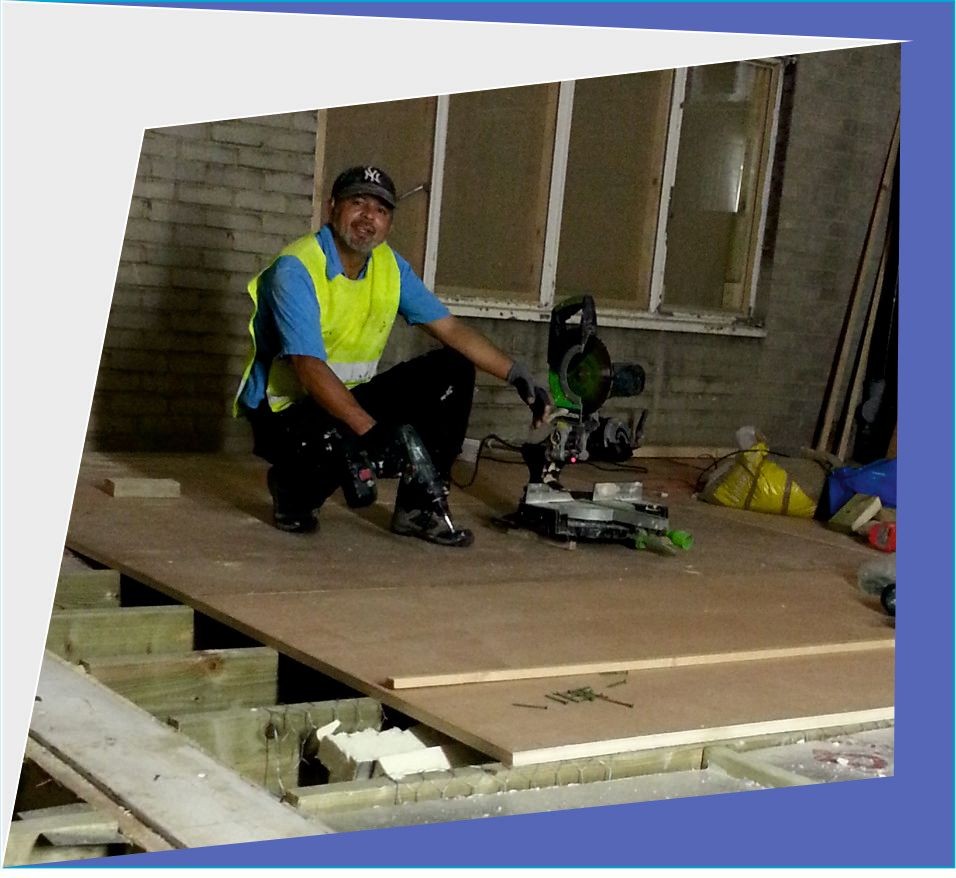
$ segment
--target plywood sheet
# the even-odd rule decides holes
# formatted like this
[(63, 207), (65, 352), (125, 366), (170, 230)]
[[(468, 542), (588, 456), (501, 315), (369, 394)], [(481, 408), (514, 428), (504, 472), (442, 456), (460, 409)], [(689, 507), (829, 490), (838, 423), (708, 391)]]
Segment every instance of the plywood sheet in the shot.
[[(490, 524), (492, 518), (515, 508), (524, 473), (522, 468), (483, 461), (477, 484), (467, 492), (453, 490), (452, 500), (457, 522), (477, 531), (476, 544), (461, 554), (388, 533), (393, 483), (383, 483), (378, 504), (359, 513), (344, 508), (337, 496), (323, 507), (319, 534), (288, 536), (269, 526), (271, 507), (265, 484), (265, 466), (250, 456), (93, 456), (84, 458), (69, 530), (69, 545), (104, 564), (148, 578), (150, 569), (163, 571), (154, 585), (180, 599), (218, 595), (414, 586), (425, 584), (540, 581), (564, 579), (585, 586), (594, 579), (614, 577), (639, 583), (666, 577), (691, 580), (721, 573), (799, 571), (828, 571), (851, 580), (870, 550), (813, 522), (710, 507), (670, 492), (672, 524), (695, 534), (694, 549), (673, 559), (613, 546), (592, 545), (570, 552), (499, 531)], [(177, 478), (183, 494), (176, 502), (110, 497), (99, 487), (106, 478), (118, 475)], [(568, 475), (570, 485), (612, 475), (580, 467)]]
[[(890, 717), (893, 701), (893, 633), (877, 610), (845, 613), (851, 605), (825, 597), (826, 581), (804, 592), (803, 602), (787, 600), (780, 585), (766, 590), (769, 600), (744, 612), (741, 603), (753, 581), (713, 582), (712, 588), (729, 587), (722, 610), (697, 612), (698, 625), (680, 623), (692, 602), (690, 594), (668, 606), (633, 600), (630, 613), (616, 601), (622, 591), (609, 585), (582, 596), (562, 586), (547, 588), (542, 584), (339, 592), (229, 599), (220, 609), (247, 630), (267, 628), (271, 644), (502, 761), (568, 758), (656, 746), (666, 746), (795, 728), (815, 728), (832, 722), (845, 723)], [(858, 653), (637, 672), (607, 694), (640, 707), (637, 712), (611, 704), (550, 705), (543, 693), (588, 685), (598, 689), (609, 678), (595, 675), (397, 690), (386, 685), (391, 669), (472, 667), (481, 659), (516, 668), (537, 658), (678, 654), (703, 647), (739, 649), (747, 644), (826, 643), (813, 619), (815, 598), (821, 619), (844, 620), (828, 629), (835, 634), (884, 640), (889, 648)], [(511, 708), (532, 699), (549, 710)], [(591, 613), (579, 613), (582, 602), (594, 599)]]
[(358, 678), (386, 687), (389, 678), (416, 675), (652, 659), (875, 641), (893, 645), (893, 631), (885, 614), (862, 603), (854, 590), (836, 576), (784, 573), (696, 578), (685, 581), (662, 578), (650, 583), (590, 580), (585, 583), (556, 581), (344, 590), (324, 592), (206, 598), (210, 608), (305, 655), (320, 657), (328, 666), (347, 669)]
[[(101, 456), (85, 463), (70, 525), (69, 547), (158, 587), (248, 634), (503, 761), (562, 757), (580, 748), (659, 746), (687, 734), (715, 737), (721, 729), (763, 729), (762, 723), (821, 723), (819, 717), (884, 716), (892, 709), (892, 625), (880, 608), (856, 588), (854, 573), (864, 555), (854, 542), (808, 521), (782, 521), (694, 504), (675, 496), (671, 521), (695, 531), (694, 551), (671, 559), (614, 546), (583, 546), (571, 553), (496, 531), (489, 522), (519, 495), (522, 474), (516, 467), (488, 467), (472, 492), (453, 495), (457, 519), (478, 532), (475, 548), (453, 551), (388, 534), (389, 494), (360, 516), (333, 502), (323, 509), (319, 535), (284, 535), (269, 526), (262, 467), (248, 460), (190, 457), (115, 459)], [(613, 693), (640, 709), (593, 703), (540, 710), (509, 706), (541, 695), (545, 680), (531, 680), (393, 691), (385, 685), (390, 677), (810, 647), (875, 641), (888, 647), (863, 653), (639, 672)], [(106, 474), (177, 477), (184, 490), (173, 511), (159, 501), (111, 499), (95, 486)], [(552, 688), (568, 689), (576, 678), (559, 678)]]
[[(515, 765), (732, 739), (739, 737), (893, 719), (894, 651), (806, 658), (631, 673), (626, 683), (606, 690), (610, 678), (594, 676), (445, 687), (404, 692), (423, 721), (433, 719), (439, 726), (452, 715), (465, 743), (490, 742), (482, 749), (506, 763)], [(561, 705), (544, 698), (545, 692), (562, 691), (588, 685), (634, 707), (599, 701)], [(546, 711), (515, 706), (524, 703), (548, 704)]]

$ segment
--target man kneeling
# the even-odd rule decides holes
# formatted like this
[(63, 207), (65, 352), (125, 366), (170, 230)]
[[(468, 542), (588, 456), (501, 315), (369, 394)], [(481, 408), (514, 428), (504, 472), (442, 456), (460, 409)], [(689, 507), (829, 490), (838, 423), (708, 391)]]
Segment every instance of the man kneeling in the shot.
[[(267, 477), (277, 529), (298, 533), (314, 531), (318, 526), (317, 509), (349, 476), (341, 461), (384, 462), (401, 454), (409, 435), (418, 436), (445, 491), (439, 501), (418, 480), (405, 478), (400, 484), (391, 525), (393, 532), (448, 546), (469, 546), (473, 534), (449, 526), (447, 487), (453, 462), (461, 450), (471, 410), (476, 367), (513, 385), (540, 424), (550, 403), (547, 391), (536, 383), (526, 367), (497, 348), (486, 337), (455, 318), (387, 242), (397, 200), (392, 179), (378, 167), (353, 167), (339, 174), (332, 187), (326, 226), (287, 245), (247, 287), (254, 303), (250, 326), (253, 348), (236, 397), (236, 411), (251, 420), (255, 453), (272, 464)], [(442, 347), (376, 375), (376, 368), (398, 314), (442, 343)]]

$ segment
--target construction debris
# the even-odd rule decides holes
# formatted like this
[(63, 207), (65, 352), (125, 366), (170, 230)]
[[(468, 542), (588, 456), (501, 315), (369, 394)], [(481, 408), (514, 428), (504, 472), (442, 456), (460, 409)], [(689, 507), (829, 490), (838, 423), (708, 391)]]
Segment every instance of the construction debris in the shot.
[(838, 532), (849, 534), (861, 532), (881, 509), (882, 505), (880, 498), (872, 495), (856, 494), (839, 509), (827, 523), (827, 527)]
[(415, 726), (406, 730), (393, 728), (382, 731), (367, 729), (357, 732), (326, 735), (319, 742), (318, 759), (329, 771), (329, 783), (372, 778), (383, 774), (395, 779), (414, 773), (449, 769), (456, 766), (466, 765), (477, 756), (474, 751), (423, 726)]

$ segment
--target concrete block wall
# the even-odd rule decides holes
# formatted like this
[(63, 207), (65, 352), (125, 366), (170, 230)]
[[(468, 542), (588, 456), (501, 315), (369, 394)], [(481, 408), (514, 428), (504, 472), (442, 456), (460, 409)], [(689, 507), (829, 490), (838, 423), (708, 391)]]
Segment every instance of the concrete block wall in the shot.
[(231, 404), (247, 351), (250, 302), (245, 285), (282, 246), (311, 228), (316, 113), (299, 113), (160, 129), (146, 132), (133, 194), (88, 432), (88, 447), (104, 450), (194, 450), (247, 449), (249, 444), (247, 425), (230, 417)]
[[(102, 449), (185, 450), (248, 450), (247, 426), (230, 418), (231, 399), (244, 363), (249, 303), (244, 284), (283, 245), (310, 227), (315, 118), (313, 112), (153, 131), (146, 136), (114, 298), (89, 436), (89, 447)], [(899, 46), (889, 46), (800, 56), (791, 81), (792, 114), (781, 146), (773, 214), (760, 278), (759, 311), (768, 333), (761, 339), (607, 328), (601, 334), (615, 361), (641, 362), (649, 376), (645, 393), (632, 402), (615, 402), (607, 412), (624, 417), (635, 407), (647, 407), (646, 444), (731, 445), (736, 427), (755, 423), (778, 447), (811, 443), (899, 103)], [(477, 438), (492, 432), (517, 439), (527, 434), (527, 412), (510, 387), (481, 376), (469, 434)], [(548, 325), (484, 319), (472, 322), (505, 349), (520, 355), (544, 375)], [(428, 348), (429, 340), (398, 322), (383, 359), (383, 367)]]

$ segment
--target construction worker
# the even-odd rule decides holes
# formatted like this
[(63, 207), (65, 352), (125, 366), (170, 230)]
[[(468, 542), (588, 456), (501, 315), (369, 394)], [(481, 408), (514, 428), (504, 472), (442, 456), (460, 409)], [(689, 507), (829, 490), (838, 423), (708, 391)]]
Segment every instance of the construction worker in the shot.
[[(274, 526), (293, 533), (313, 532), (318, 526), (317, 509), (347, 478), (340, 463), (343, 442), (374, 460), (386, 460), (393, 451), (397, 426), (410, 425), (417, 432), (446, 488), (452, 464), (460, 452), (469, 419), (476, 367), (511, 384), (532, 410), (536, 427), (551, 403), (546, 390), (537, 384), (526, 366), (503, 353), (484, 336), (454, 317), (413, 271), (408, 262), (386, 244), (397, 200), (394, 182), (380, 167), (360, 166), (344, 170), (334, 182), (328, 204), (328, 224), (288, 245), (247, 285), (254, 304), (250, 325), (253, 347), (237, 393), (235, 411), (251, 421), (255, 453), (272, 464), (266, 480), (273, 500)], [(391, 526), (393, 532), (448, 546), (468, 546), (474, 538), (470, 531), (449, 526), (447, 499), (443, 510), (413, 485), (400, 484)], [(376, 369), (397, 313), (439, 341), (442, 347), (376, 375)]]

